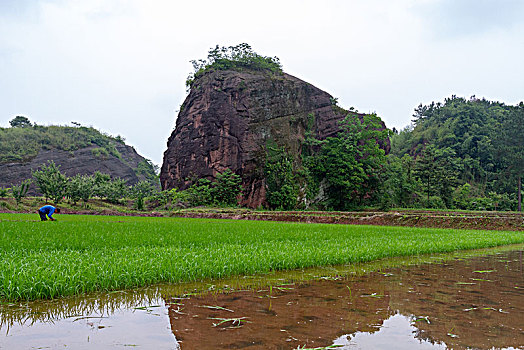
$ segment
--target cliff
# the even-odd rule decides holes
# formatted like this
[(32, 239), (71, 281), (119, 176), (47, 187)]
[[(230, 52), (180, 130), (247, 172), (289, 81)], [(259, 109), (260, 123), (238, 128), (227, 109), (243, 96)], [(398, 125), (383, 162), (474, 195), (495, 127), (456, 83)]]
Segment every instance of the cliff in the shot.
[(301, 153), (307, 132), (319, 139), (337, 135), (339, 128), (338, 123), (349, 113), (337, 106), (332, 96), (310, 84), (288, 74), (275, 74), (267, 72), (224, 70), (210, 71), (195, 80), (178, 116), (175, 129), (168, 141), (160, 174), (161, 185), (163, 189), (174, 188), (184, 189), (191, 185), (193, 178), (207, 178), (211, 180), (228, 168), (242, 176), (243, 194), (241, 205), (257, 207), (265, 202), (266, 190), (263, 170), (267, 146), (272, 145), (282, 147), (293, 156), (295, 164), (301, 164)]

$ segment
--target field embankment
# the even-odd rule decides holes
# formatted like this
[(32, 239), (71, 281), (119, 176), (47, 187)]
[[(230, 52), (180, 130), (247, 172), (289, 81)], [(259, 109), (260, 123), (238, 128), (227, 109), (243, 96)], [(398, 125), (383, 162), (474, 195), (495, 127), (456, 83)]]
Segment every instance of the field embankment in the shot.
[(0, 214), (0, 300), (25, 300), (50, 298), (99, 290), (115, 290), (166, 282), (192, 281), (281, 270), (369, 261), (387, 257), (413, 255), (497, 246), (524, 242), (524, 231), (465, 230), (354, 225), (336, 225), (291, 223), (264, 221), (105, 216), (60, 215), (57, 222), (39, 222), (35, 214)]
[(197, 218), (234, 219), (278, 221), (312, 223), (393, 226), (424, 227), (431, 228), (471, 229), (492, 230), (524, 230), (524, 214), (511, 212), (450, 211), (436, 210), (408, 210), (404, 209), (385, 212), (372, 212), (368, 211), (354, 212), (310, 211), (257, 211), (246, 209), (189, 209), (175, 212), (171, 214), (178, 217)]

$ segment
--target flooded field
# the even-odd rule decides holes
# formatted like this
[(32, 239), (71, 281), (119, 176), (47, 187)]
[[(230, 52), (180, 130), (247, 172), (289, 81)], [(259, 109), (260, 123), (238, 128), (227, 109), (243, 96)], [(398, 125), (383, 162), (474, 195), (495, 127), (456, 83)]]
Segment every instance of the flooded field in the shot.
[(388, 259), (374, 263), (243, 277), (226, 281), (170, 286), (158, 286), (128, 291), (98, 294), (39, 302), (0, 305), (0, 349), (117, 349), (121, 348), (162, 349), (305, 349), (319, 348), (358, 349), (461, 349), (524, 348), (524, 294), (523, 245), (508, 248), (403, 259)]

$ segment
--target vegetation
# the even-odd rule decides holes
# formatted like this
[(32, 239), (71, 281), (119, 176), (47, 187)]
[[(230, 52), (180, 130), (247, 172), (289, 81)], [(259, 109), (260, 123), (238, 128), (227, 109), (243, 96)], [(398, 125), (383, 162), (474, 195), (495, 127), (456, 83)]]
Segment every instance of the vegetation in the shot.
[(103, 133), (91, 127), (78, 126), (74, 127), (64, 126), (42, 126), (33, 124), (25, 117), (17, 116), (10, 122), (11, 128), (0, 128), (0, 163), (15, 162), (26, 162), (36, 157), (40, 150), (58, 149), (64, 151), (74, 151), (83, 148), (94, 146), (98, 147), (93, 151), (99, 156), (114, 156), (119, 158), (121, 156), (114, 145), (125, 143), (121, 137), (113, 137)]
[(253, 51), (250, 45), (243, 43), (235, 46), (225, 47), (220, 47), (217, 45), (214, 49), (210, 49), (208, 53), (207, 59), (191, 60), (195, 72), (190, 74), (186, 80), (186, 85), (189, 89), (192, 86), (193, 82), (207, 72), (215, 70), (227, 70), (231, 69), (240, 70), (246, 69), (250, 70), (263, 71), (274, 73), (282, 73), (281, 65), (277, 57), (270, 57), (262, 56)]
[(43, 194), (47, 201), (48, 198), (52, 199), (54, 202), (58, 204), (66, 194), (68, 181), (66, 176), (60, 172), (60, 167), (55, 164), (51, 159), (47, 164), (42, 165), (40, 170), (33, 171), (32, 175), (39, 190)]
[[(405, 198), (410, 198), (408, 205), (447, 208), (501, 210), (521, 210), (521, 179), (524, 172), (524, 103), (512, 106), (473, 97), (468, 100), (460, 97), (453, 96), (442, 103), (432, 103), (428, 105), (421, 105), (415, 109), (413, 125), (394, 135), (391, 140), (392, 154), (389, 163), (392, 167), (392, 173), (399, 176), (399, 167), (409, 165), (410, 169), (402, 169), (410, 174), (409, 181), (413, 180), (412, 174), (420, 182), (400, 184), (406, 192), (400, 195), (405, 200), (395, 201), (393, 205), (407, 205)], [(406, 156), (410, 157), (412, 161), (407, 162)], [(392, 181), (397, 187), (399, 182)], [(389, 191), (396, 191), (389, 187)]]
[(266, 199), (270, 208), (277, 209), (290, 210), (296, 208), (299, 189), (300, 177), (293, 162), (293, 156), (288, 153), (283, 147), (268, 146), (264, 172), (267, 190)]
[(341, 130), (336, 137), (329, 137), (324, 140), (314, 140), (316, 145), (320, 146), (319, 151), (305, 158), (305, 165), (317, 182), (324, 181), (328, 198), (325, 204), (329, 208), (340, 210), (352, 209), (376, 201), (376, 197), (381, 184), (381, 173), (386, 161), (386, 154), (383, 145), (387, 142), (389, 131), (382, 127), (380, 118), (373, 114), (360, 116), (349, 112), (340, 125)]
[(21, 203), (23, 197), (24, 198), (27, 194), (28, 190), (31, 183), (31, 179), (28, 179), (23, 181), (18, 185), (13, 185), (11, 189), (13, 196), (16, 200), (17, 206)]
[(402, 256), (476, 248), (524, 242), (524, 233), (518, 232), (484, 231), (336, 225), (189, 219), (62, 215), (59, 222), (37, 222), (34, 214), (0, 214), (0, 300), (25, 300), (57, 297), (97, 290), (114, 290), (164, 282), (191, 281), (235, 275), (354, 262), (369, 261), (391, 256)]

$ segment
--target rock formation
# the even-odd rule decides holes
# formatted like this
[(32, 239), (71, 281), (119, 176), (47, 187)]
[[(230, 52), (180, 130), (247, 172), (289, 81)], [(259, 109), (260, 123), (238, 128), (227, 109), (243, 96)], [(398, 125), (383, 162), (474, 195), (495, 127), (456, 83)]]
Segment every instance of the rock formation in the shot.
[[(120, 158), (113, 155), (101, 156), (96, 156), (94, 151), (99, 147), (91, 146), (73, 151), (67, 151), (55, 149), (46, 150), (42, 148), (36, 157), (27, 162), (13, 162), (0, 164), (0, 187), (8, 187), (21, 181), (32, 177), (32, 171), (36, 170), (41, 166), (51, 160), (60, 166), (60, 171), (68, 176), (73, 176), (77, 174), (92, 174), (96, 171), (108, 174), (113, 178), (117, 177), (121, 178), (131, 185), (146, 178), (139, 171), (139, 164), (147, 160), (139, 155), (133, 147), (122, 144), (115, 144), (116, 149), (120, 155)], [(34, 184), (30, 188), (30, 194), (37, 194)]]
[(288, 153), (292, 154), (296, 163), (300, 165), (302, 146), (308, 132), (320, 139), (335, 135), (339, 132), (338, 122), (344, 118), (348, 112), (337, 106), (332, 96), (308, 83), (290, 75), (251, 71), (218, 70), (204, 74), (193, 83), (189, 94), (182, 105), (176, 123), (176, 128), (168, 140), (160, 175), (162, 189), (176, 188), (184, 189), (191, 185), (194, 178), (207, 178), (211, 180), (228, 168), (242, 176), (243, 194), (241, 205), (257, 207), (265, 202), (265, 183), (263, 171), (265, 156), (265, 149), (269, 144), (284, 147)]

